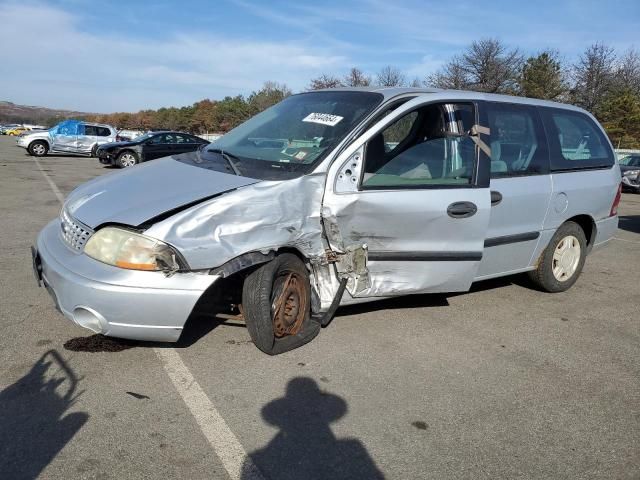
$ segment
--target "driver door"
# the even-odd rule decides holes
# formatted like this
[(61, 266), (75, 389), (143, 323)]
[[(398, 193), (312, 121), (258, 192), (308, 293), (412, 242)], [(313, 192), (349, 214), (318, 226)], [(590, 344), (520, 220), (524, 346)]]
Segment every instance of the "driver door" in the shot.
[(77, 153), (78, 149), (78, 137), (80, 129), (84, 130), (83, 125), (73, 121), (64, 122), (58, 126), (57, 131), (53, 134), (52, 143), (52, 151), (70, 153)]
[(341, 154), (330, 167), (323, 206), (323, 223), (331, 249), (336, 253), (338, 274), (348, 277), (347, 289), (353, 297), (393, 296), (413, 293), (467, 291), (477, 272), (483, 253), (490, 212), (489, 159), (477, 146), (488, 140), (487, 135), (470, 136), (469, 132), (477, 131), (477, 106), (472, 102), (426, 102), (419, 98), (408, 102), (373, 126)]

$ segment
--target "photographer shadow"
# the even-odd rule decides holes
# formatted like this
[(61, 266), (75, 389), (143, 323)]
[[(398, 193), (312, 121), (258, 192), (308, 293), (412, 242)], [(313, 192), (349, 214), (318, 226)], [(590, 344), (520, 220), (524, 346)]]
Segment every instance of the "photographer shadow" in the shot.
[(281, 429), (265, 447), (250, 454), (250, 460), (244, 463), (241, 479), (246, 480), (261, 478), (255, 473), (256, 467), (267, 479), (303, 479), (307, 480), (322, 479), (384, 479), (383, 475), (377, 467), (362, 443), (356, 439), (337, 439), (331, 430), (330, 423), (337, 421), (347, 413), (347, 404), (341, 397), (321, 391), (314, 380), (306, 377), (293, 378), (288, 384), (285, 397), (274, 400), (263, 407), (261, 412), (264, 421)]
[(84, 425), (90, 416), (85, 412), (67, 413), (80, 394), (77, 390), (79, 379), (57, 351), (51, 350), (40, 357), (27, 374), (0, 392), (0, 478), (16, 480), (37, 478), (46, 467)]

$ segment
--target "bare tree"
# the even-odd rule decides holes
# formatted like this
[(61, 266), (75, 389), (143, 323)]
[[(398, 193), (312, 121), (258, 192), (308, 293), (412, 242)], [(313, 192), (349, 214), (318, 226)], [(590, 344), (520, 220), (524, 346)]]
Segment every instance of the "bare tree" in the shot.
[(402, 86), (406, 85), (406, 78), (404, 74), (397, 68), (392, 66), (385, 66), (377, 73), (376, 78), (376, 84), (382, 86), (388, 87), (397, 86)]
[(455, 57), (439, 71), (428, 77), (426, 83), (432, 86), (442, 88), (466, 89), (492, 93), (513, 93), (517, 91), (518, 80), (523, 62), (523, 57), (518, 49), (509, 49), (497, 39), (488, 38), (473, 42), (461, 55)]
[(591, 112), (595, 112), (601, 104), (607, 92), (613, 86), (615, 62), (616, 58), (614, 49), (601, 43), (597, 43), (590, 46), (579, 58), (572, 71), (574, 84), (572, 92), (573, 102)]
[(329, 74), (323, 74), (311, 80), (308, 89), (311, 90), (315, 90), (329, 88), (334, 88), (338, 87), (343, 86), (341, 79), (333, 75)]
[(615, 84), (618, 89), (627, 89), (636, 94), (640, 94), (640, 53), (633, 48), (626, 51), (617, 63), (617, 67), (615, 73)]
[(371, 77), (366, 75), (363, 71), (353, 66), (348, 73), (344, 78), (342, 82), (344, 86), (356, 87), (360, 87), (369, 86), (371, 83)]
[(423, 82), (418, 77), (414, 77), (414, 78), (409, 84), (409, 86), (414, 88), (418, 88), (423, 86)]
[(428, 76), (425, 81), (425, 85), (437, 88), (463, 90), (471, 88), (465, 72), (460, 63), (460, 57), (454, 57), (448, 64), (444, 65), (441, 70)]

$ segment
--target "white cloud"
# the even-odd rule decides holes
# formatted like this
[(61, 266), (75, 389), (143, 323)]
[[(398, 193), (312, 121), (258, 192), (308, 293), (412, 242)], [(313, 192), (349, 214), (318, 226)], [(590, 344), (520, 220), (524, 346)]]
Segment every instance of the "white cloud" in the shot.
[(83, 32), (80, 16), (43, 4), (25, 3), (0, 3), (0, 45), (20, 47), (4, 48), (0, 56), (3, 72), (0, 78), (1, 97), (17, 102), (94, 111), (136, 110), (143, 108), (189, 104), (206, 97), (213, 98), (251, 92), (267, 80), (284, 81), (295, 90), (304, 89), (311, 77), (323, 71), (342, 69), (348, 63), (345, 57), (337, 54), (330, 49), (290, 42), (258, 41), (212, 35), (199, 32), (168, 36), (159, 40), (149, 40), (132, 37), (114, 36), (105, 32)]
[(418, 78), (423, 81), (428, 75), (433, 73), (440, 69), (445, 64), (447, 59), (437, 58), (432, 55), (426, 55), (421, 58), (420, 62), (411, 65), (405, 70), (407, 76), (410, 81), (415, 78)]

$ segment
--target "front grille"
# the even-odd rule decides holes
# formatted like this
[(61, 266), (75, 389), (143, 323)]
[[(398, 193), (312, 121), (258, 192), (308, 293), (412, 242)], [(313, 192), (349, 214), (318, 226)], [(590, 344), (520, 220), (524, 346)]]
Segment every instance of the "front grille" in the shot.
[(62, 237), (66, 244), (73, 250), (77, 252), (81, 252), (84, 246), (94, 232), (92, 229), (74, 219), (65, 209), (63, 209), (60, 217), (61, 221), (61, 229)]

